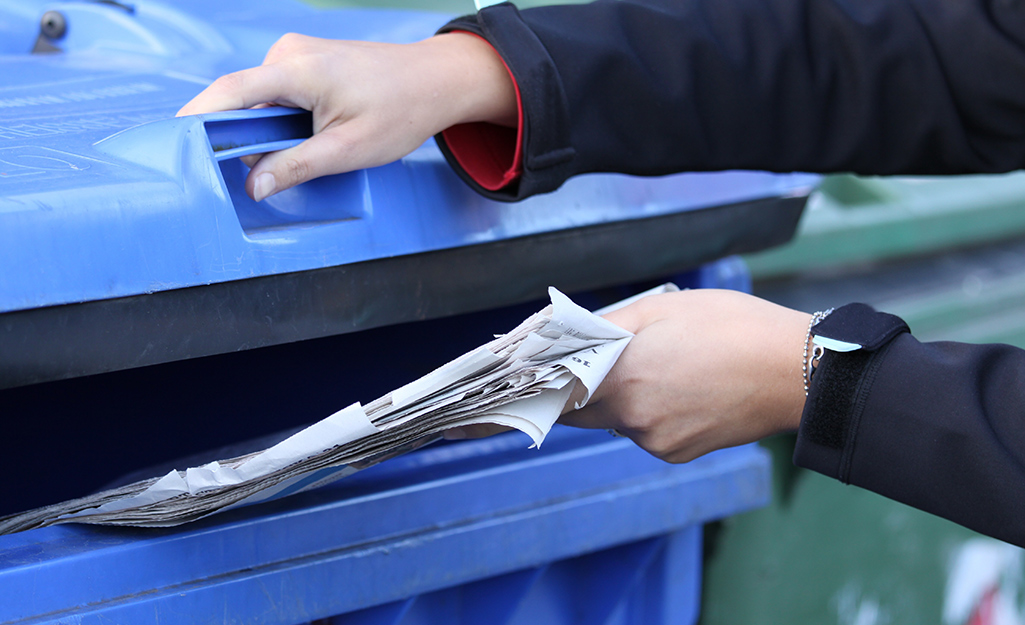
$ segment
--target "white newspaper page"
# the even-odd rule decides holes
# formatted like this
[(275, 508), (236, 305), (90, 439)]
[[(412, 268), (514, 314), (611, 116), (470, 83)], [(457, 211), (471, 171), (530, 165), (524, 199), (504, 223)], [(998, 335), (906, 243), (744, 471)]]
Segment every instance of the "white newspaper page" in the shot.
[[(171, 526), (202, 518), (218, 511), (285, 496), (322, 485), (439, 439), (445, 429), (480, 423), (498, 424), (524, 431), (539, 448), (576, 388), (583, 388), (582, 408), (614, 365), (633, 335), (599, 316), (580, 307), (556, 289), (550, 287), (551, 304), (509, 332), (369, 404), (353, 404), (261, 452), (187, 468), (83, 498), (0, 518), (0, 534), (67, 522), (144, 526)], [(666, 285), (637, 297), (679, 289)]]

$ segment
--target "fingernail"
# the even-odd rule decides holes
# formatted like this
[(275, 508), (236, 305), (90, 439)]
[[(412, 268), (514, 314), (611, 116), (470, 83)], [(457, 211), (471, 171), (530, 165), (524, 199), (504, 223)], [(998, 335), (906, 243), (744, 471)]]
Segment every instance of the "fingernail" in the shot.
[(254, 199), (258, 202), (275, 193), (276, 187), (276, 182), (273, 174), (265, 172), (257, 176), (254, 183)]
[(443, 437), (447, 440), (461, 440), (466, 438), (465, 432), (460, 428), (456, 428), (443, 432)]

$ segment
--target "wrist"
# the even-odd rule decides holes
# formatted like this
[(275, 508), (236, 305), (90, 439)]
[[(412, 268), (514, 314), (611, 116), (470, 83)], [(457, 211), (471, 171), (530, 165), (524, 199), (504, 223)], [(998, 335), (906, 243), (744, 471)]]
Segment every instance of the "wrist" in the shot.
[[(517, 100), (512, 78), (500, 56), (486, 40), (472, 33), (454, 31), (434, 36), (415, 45), (420, 46), (423, 52), (421, 58), (428, 59), (430, 64), (426, 88), (428, 99), (441, 116), (438, 122), (439, 131), (460, 124), (476, 122), (485, 122), (507, 126), (515, 126), (517, 122)], [(437, 106), (439, 97), (443, 105)]]
[(779, 340), (776, 344), (774, 363), (770, 365), (777, 374), (775, 384), (769, 387), (772, 397), (767, 403), (773, 429), (770, 434), (797, 430), (800, 424), (806, 398), (804, 384), (808, 362), (813, 354), (808, 344), (808, 329), (812, 322), (814, 316), (799, 311), (787, 310), (785, 316), (781, 317), (777, 327)]

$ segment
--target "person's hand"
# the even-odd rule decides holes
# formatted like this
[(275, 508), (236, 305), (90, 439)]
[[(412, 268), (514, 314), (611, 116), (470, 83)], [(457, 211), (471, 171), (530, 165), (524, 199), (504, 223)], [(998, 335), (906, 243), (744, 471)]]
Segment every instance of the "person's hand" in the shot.
[[(685, 462), (717, 449), (752, 442), (772, 434), (798, 428), (805, 401), (801, 358), (810, 316), (736, 291), (700, 289), (648, 297), (609, 314), (605, 318), (636, 334), (585, 408), (572, 410), (579, 393), (569, 401), (559, 422), (576, 427), (611, 429), (634, 440), (643, 449), (668, 462)], [(449, 430), (444, 436), (450, 439), (479, 438), (508, 430), (502, 426), (483, 424)]]
[(718, 449), (752, 442), (775, 433), (798, 428), (805, 399), (801, 358), (810, 316), (734, 291), (700, 289), (648, 297), (606, 316), (611, 321), (636, 334), (588, 404), (579, 410), (565, 412), (559, 422), (578, 427), (614, 429), (653, 455), (670, 462), (685, 462)]
[(269, 104), (297, 107), (312, 111), (314, 136), (296, 147), (246, 160), (252, 168), (246, 183), (247, 193), (257, 201), (315, 177), (385, 164), (405, 156), (435, 134), (456, 124), (481, 121), (511, 125), (516, 123), (516, 98), (513, 84), (500, 58), (484, 40), (465, 33), (450, 33), (406, 45), (320, 39), (292, 34), (282, 37), (270, 50), (261, 66), (220, 77), (179, 111), (178, 116), (246, 108)]

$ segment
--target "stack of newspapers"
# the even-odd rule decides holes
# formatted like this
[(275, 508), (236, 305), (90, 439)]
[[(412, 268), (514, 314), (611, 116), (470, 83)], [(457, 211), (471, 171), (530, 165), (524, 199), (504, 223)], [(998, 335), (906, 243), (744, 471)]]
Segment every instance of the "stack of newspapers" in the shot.
[[(95, 524), (156, 527), (172, 526), (199, 519), (222, 510), (274, 499), (327, 484), (376, 463), (437, 440), (446, 429), (475, 424), (497, 424), (523, 431), (539, 446), (576, 389), (577, 407), (582, 406), (609, 372), (633, 334), (580, 307), (554, 288), (550, 288), (551, 304), (509, 332), (365, 406), (354, 404), (262, 451), (169, 473), (78, 499), (0, 518), (0, 534), (71, 522)], [(676, 289), (672, 284), (664, 286), (598, 312), (605, 312), (648, 294)]]

